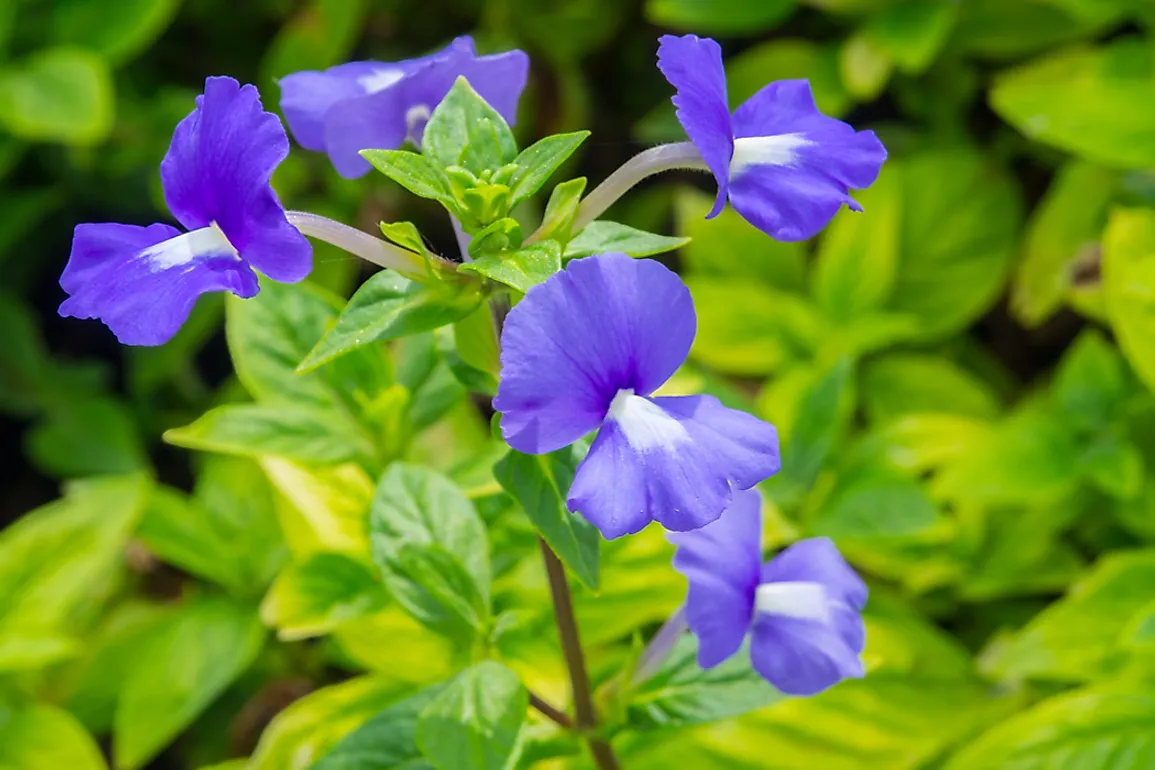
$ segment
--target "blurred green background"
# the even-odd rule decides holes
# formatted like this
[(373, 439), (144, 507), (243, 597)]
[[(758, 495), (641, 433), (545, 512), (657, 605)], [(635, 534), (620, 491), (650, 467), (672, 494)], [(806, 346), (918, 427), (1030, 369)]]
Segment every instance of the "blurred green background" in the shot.
[[(160, 435), (221, 403), (245, 399), (224, 337), (224, 299), (205, 296), (178, 338), (158, 349), (122, 349), (102, 325), (55, 316), (73, 225), (86, 221), (166, 222), (157, 169), (175, 125), (212, 73), (256, 83), (273, 110), (277, 76), (360, 58), (391, 60), (422, 54), (470, 32), (484, 52), (521, 46), (534, 61), (516, 130), (522, 141), (577, 127), (595, 131), (567, 172), (597, 182), (642, 147), (683, 138), (655, 63), (656, 37), (666, 31), (708, 34), (723, 42), (733, 106), (773, 79), (808, 77), (824, 110), (879, 133), (892, 155), (877, 185), (859, 195), (867, 214), (842, 214), (813, 244), (774, 244), (729, 212), (704, 222), (712, 195), (703, 176), (669, 176), (646, 183), (608, 216), (641, 228), (693, 237), (672, 259), (695, 294), (700, 327), (692, 361), (670, 388), (712, 391), (780, 426), (787, 466), (766, 490), (772, 543), (815, 534), (832, 536), (870, 580), (868, 676), (811, 699), (780, 702), (741, 718), (695, 726), (695, 686), (727, 701), (719, 682), (652, 688), (628, 709), (633, 732), (616, 742), (626, 768), (700, 767), (859, 770), (1034, 768), (1155, 768), (1155, 126), (1155, 1), (1138, 0), (0, 0), (0, 441), (0, 769), (135, 768), (219, 768), (302, 769), (400, 694), (452, 672), (446, 643), (399, 612), (358, 560), (371, 478), (356, 464), (303, 463), (263, 453), (193, 454), (161, 443)], [(501, 652), (535, 690), (563, 703), (567, 692), (529, 527), (506, 516), (485, 462), (494, 458), (482, 414), (444, 371), (433, 337), (395, 351), (406, 431), (399, 454), (446, 470), (477, 502), (494, 542), (497, 603), (521, 613)], [(579, 591), (578, 612), (597, 683), (607, 683), (637, 636), (649, 634), (683, 599), (661, 535), (651, 532), (605, 546), (601, 593)], [(437, 251), (452, 254), (454, 239), (442, 212), (378, 176), (341, 181), (323, 156), (295, 151), (274, 180), (285, 202), (373, 230), (378, 221), (413, 220)], [(361, 262), (318, 246), (313, 282), (346, 297), (366, 271)], [(533, 734), (525, 765), (580, 766), (563, 740)], [(338, 586), (309, 583), (318, 558), (345, 575)]]

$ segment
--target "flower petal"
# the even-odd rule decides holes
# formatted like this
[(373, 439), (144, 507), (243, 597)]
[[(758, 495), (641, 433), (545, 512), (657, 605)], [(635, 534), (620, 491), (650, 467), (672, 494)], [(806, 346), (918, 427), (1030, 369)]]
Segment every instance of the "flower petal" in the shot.
[(681, 533), (670, 533), (669, 539), (676, 546), (673, 567), (688, 579), (686, 617), (691, 630), (699, 640), (698, 661), (703, 668), (710, 668), (722, 662), (739, 650), (752, 621), (755, 595), (761, 563), (761, 495), (754, 490), (734, 492), (733, 501), (719, 519), (697, 530)]
[(618, 392), (624, 389), (647, 395), (662, 384), (684, 361), (694, 337), (696, 321), (689, 291), (677, 276), (659, 263), (611, 253), (571, 261), (566, 269), (533, 288), (507, 316), (502, 337), (502, 377), (493, 408), (502, 413), (501, 430), (507, 442), (520, 451), (536, 454), (553, 451), (569, 444), (598, 427)]
[(672, 100), (677, 110), (678, 119), (716, 179), (719, 187), (715, 205), (706, 218), (713, 218), (723, 209), (728, 193), (729, 166), (733, 147), (733, 134), (726, 90), (726, 80), (720, 48), (714, 40), (690, 35), (680, 37), (665, 35), (659, 39), (658, 66), (665, 77), (678, 91)]
[(872, 131), (856, 132), (850, 125), (822, 114), (815, 105), (809, 85), (805, 80), (788, 80), (769, 84), (737, 109), (733, 119), (736, 139), (729, 167), (731, 204), (752, 224), (778, 240), (791, 241), (809, 239), (824, 227), (844, 203), (854, 210), (861, 210), (849, 196), (849, 190), (868, 187), (874, 182), (887, 155), (884, 147)]
[(785, 549), (762, 567), (761, 583), (780, 582), (812, 582), (821, 584), (830, 595), (858, 610), (865, 606), (868, 595), (867, 586), (842, 556), (830, 538), (818, 537), (799, 541)]
[(304, 71), (287, 75), (279, 81), (282, 93), (280, 105), (290, 130), (297, 141), (304, 148), (315, 151), (326, 151), (324, 122), (327, 111), (338, 102), (382, 90), (406, 74), (405, 63), (392, 64), (365, 61), (342, 64), (323, 71)]
[(802, 696), (817, 694), (846, 678), (859, 678), (865, 675), (859, 652), (849, 646), (835, 623), (765, 614), (757, 614), (753, 624), (750, 649), (753, 667), (776, 688), (786, 694)]
[(519, 50), (477, 58), (471, 37), (465, 36), (456, 39), (445, 49), (429, 56), (400, 63), (396, 66), (404, 71), (404, 76), (386, 87), (353, 95), (332, 104), (325, 113), (324, 144), (335, 167), (342, 176), (353, 178), (366, 173), (371, 167), (359, 154), (363, 149), (396, 149), (409, 139), (419, 146), (426, 121), (460, 76), (465, 76), (475, 90), (511, 124), (515, 122), (517, 105), (528, 76), (528, 56)]
[(256, 88), (226, 77), (207, 78), (204, 92), (192, 113), (177, 125), (171, 145), (160, 167), (166, 201), (175, 217), (191, 231), (216, 224), (247, 263), (277, 281), (294, 283), (309, 275), (312, 249), (305, 237), (287, 221), (282, 207), (269, 182), (273, 171), (289, 152), (288, 139), (278, 118), (262, 109)]
[(694, 396), (647, 399), (626, 392), (616, 396), (603, 427), (582, 464), (578, 468), (567, 499), (570, 509), (581, 513), (610, 538), (637, 531), (653, 519), (677, 533), (697, 529), (717, 519), (730, 504), (734, 489), (746, 489), (776, 472), (780, 466), (775, 428), (745, 413), (727, 409), (711, 396)]
[(58, 311), (64, 317), (97, 318), (104, 322), (124, 345), (159, 345), (169, 340), (186, 320), (197, 298), (206, 291), (227, 290), (247, 299), (258, 292), (257, 277), (245, 263), (233, 254), (227, 240), (210, 228), (182, 234), (171, 226), (160, 224), (144, 227), (116, 224), (81, 224), (75, 228), (71, 255), (59, 282), (69, 295)]

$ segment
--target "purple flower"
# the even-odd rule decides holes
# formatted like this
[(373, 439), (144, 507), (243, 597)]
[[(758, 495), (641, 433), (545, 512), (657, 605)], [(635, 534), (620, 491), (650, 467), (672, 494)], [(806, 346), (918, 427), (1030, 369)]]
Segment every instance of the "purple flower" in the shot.
[(867, 188), (875, 181), (887, 153), (873, 131), (857, 131), (842, 121), (823, 115), (816, 106), (807, 80), (787, 80), (770, 83), (730, 114), (720, 47), (715, 41), (691, 35), (677, 37), (666, 35), (659, 40), (658, 67), (678, 92), (673, 98), (679, 120), (719, 184), (716, 203), (708, 218), (718, 215), (728, 197), (735, 210), (765, 233), (780, 241), (797, 241), (812, 237), (826, 225), (844, 203), (857, 212), (862, 209), (849, 195), (849, 189)]
[(100, 318), (125, 345), (160, 345), (172, 337), (187, 318), (198, 296), (208, 291), (227, 290), (246, 299), (259, 292), (256, 270), (279, 282), (297, 282), (307, 276), (311, 268), (311, 245), (287, 220), (283, 209), (269, 182), (273, 170), (288, 155), (288, 139), (278, 117), (262, 110), (256, 87), (225, 77), (208, 77), (203, 95), (197, 97), (195, 109), (177, 126), (169, 149), (160, 167), (167, 206), (188, 232), (161, 223), (145, 227), (117, 224), (79, 224), (75, 230), (70, 258), (59, 283), (69, 296), (58, 309), (63, 317)]
[(568, 445), (596, 429), (598, 434), (576, 474), (567, 499), (568, 507), (585, 515), (608, 539), (638, 531), (654, 519), (670, 530), (689, 531), (715, 520), (729, 504), (735, 489), (748, 489), (781, 469), (776, 429), (742, 411), (725, 408), (712, 396), (651, 397), (686, 359), (697, 327), (690, 293), (678, 277), (659, 263), (612, 253), (571, 261), (566, 269), (533, 288), (509, 314), (502, 335), (502, 378), (493, 407), (502, 413), (502, 435), (513, 448), (529, 454), (547, 453)]
[(465, 36), (455, 39), (446, 49), (431, 55), (395, 63), (351, 62), (321, 72), (305, 71), (285, 76), (280, 82), (282, 93), (281, 108), (295, 138), (306, 149), (327, 152), (338, 173), (347, 178), (357, 178), (372, 168), (358, 153), (365, 149), (397, 149), (408, 140), (420, 146), (425, 123), (459, 76), (465, 76), (473, 88), (511, 124), (515, 121), (518, 100), (527, 80), (529, 60), (522, 50), (477, 57), (471, 37)]
[(696, 531), (669, 535), (676, 548), (673, 566), (690, 581), (685, 610), (689, 627), (699, 640), (698, 663), (704, 668), (714, 667), (738, 651), (749, 633), (752, 666), (777, 689), (790, 695), (812, 695), (848, 678), (865, 675), (860, 656), (865, 644), (865, 629), (860, 613), (867, 599), (867, 587), (827, 538), (812, 538), (792, 544), (764, 565), (761, 559), (761, 497), (756, 490), (736, 492), (733, 503), (717, 521)]

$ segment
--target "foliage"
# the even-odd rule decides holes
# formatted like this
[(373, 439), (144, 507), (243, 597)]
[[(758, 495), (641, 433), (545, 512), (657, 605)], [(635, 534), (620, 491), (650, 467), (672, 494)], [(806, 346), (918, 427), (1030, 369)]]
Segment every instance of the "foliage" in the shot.
[[(568, 566), (604, 729), (625, 767), (887, 769), (1149, 768), (1153, 758), (1155, 603), (1155, 13), (1145, 0), (646, 0), (637, 15), (617, 0), (451, 2), (302, 0), (130, 0), (0, 3), (0, 329), (0, 399), (7, 449), (25, 453), (4, 471), (6, 528), (0, 531), (0, 768), (265, 770), (589, 766), (576, 737), (526, 708), (527, 690), (564, 707), (569, 693), (535, 538), (538, 531)], [(608, 249), (664, 257), (692, 287), (700, 328), (691, 359), (667, 390), (710, 393), (777, 424), (784, 443), (784, 472), (764, 486), (770, 543), (826, 534), (869, 579), (867, 676), (808, 699), (784, 699), (735, 662), (703, 672), (687, 636), (655, 676), (634, 687), (628, 677), (641, 643), (680, 605), (685, 591), (659, 531), (609, 543), (562, 505), (576, 457), (518, 455), (493, 437), (483, 402), (497, 376), (495, 334), (478, 285), (525, 291), (569, 259)], [(258, 84), (272, 109), (279, 75), (369, 56), (387, 61), (418, 55), (471, 28), (485, 50), (525, 47), (538, 74), (513, 131), (461, 84), (431, 131), (430, 154), (374, 153), (378, 173), (354, 183), (337, 177), (323, 156), (295, 151), (274, 180), (286, 202), (361, 224), (416, 252), (451, 253), (453, 238), (438, 200), (475, 232), (471, 281), (434, 290), (383, 271), (361, 281), (358, 263), (320, 245), (308, 283), (265, 286), (253, 301), (205, 297), (177, 338), (161, 348), (115, 351), (104, 328), (55, 319), (56, 279), (77, 221), (155, 221), (162, 207), (154, 169), (205, 75), (227, 71)], [(693, 177), (646, 187), (593, 226), (571, 233), (578, 198), (643, 143), (683, 138), (653, 62), (654, 27), (723, 36), (732, 105), (774, 78), (809, 77), (821, 108), (877, 130), (892, 153), (879, 181), (810, 244), (773, 243), (729, 210), (707, 222), (710, 199)], [(495, 139), (482, 154), (469, 130), (483, 118)], [(504, 183), (478, 173), (513, 164)]]

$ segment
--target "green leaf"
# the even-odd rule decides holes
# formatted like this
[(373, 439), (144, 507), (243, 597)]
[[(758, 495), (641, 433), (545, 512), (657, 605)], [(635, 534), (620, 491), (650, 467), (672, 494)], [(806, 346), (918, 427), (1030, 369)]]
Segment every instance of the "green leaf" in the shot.
[(658, 26), (704, 34), (753, 36), (773, 28), (793, 14), (796, 5), (793, 0), (696, 0), (648, 0), (645, 9), (647, 19)]
[(1000, 410), (999, 397), (987, 383), (946, 357), (907, 353), (892, 353), (865, 361), (862, 372), (861, 391), (863, 405), (872, 422), (882, 424), (904, 415), (925, 412), (951, 413), (982, 418), (993, 418)]
[(1141, 492), (1144, 484), (1144, 457), (1134, 445), (1123, 439), (1110, 433), (1103, 433), (1086, 447), (1079, 459), (1080, 468), (1090, 481), (1105, 493), (1117, 498), (1128, 499), (1136, 498)]
[(307, 462), (333, 464), (349, 461), (373, 462), (376, 452), (375, 448), (355, 426), (340, 419), (330, 411), (306, 405), (290, 404), (231, 404), (214, 408), (189, 425), (168, 430), (164, 435), (165, 442), (190, 449), (253, 457), (272, 455)]
[(0, 532), (0, 639), (14, 632), (22, 637), (66, 630), (79, 614), (99, 607), (122, 560), (125, 547), (145, 505), (150, 483), (142, 474), (122, 477), (106, 477), (68, 484), (64, 498), (31, 511)]
[(805, 78), (810, 81), (816, 104), (823, 113), (837, 117), (846, 113), (853, 103), (843, 86), (838, 69), (838, 44), (820, 46), (805, 39), (775, 39), (751, 47), (726, 62), (728, 102), (735, 107), (746, 101), (769, 82), (782, 79)]
[(283, 641), (293, 641), (322, 635), (330, 632), (339, 624), (350, 619), (366, 615), (384, 606), (388, 597), (367, 566), (340, 553), (317, 553), (303, 561), (288, 565), (276, 579), (262, 602), (260, 610), (261, 620), (268, 626), (277, 629), (278, 638)]
[(561, 269), (561, 246), (555, 241), (543, 241), (514, 251), (487, 254), (461, 266), (459, 271), (478, 274), (511, 287), (524, 293), (534, 286), (544, 281)]
[(1030, 139), (1056, 146), (1098, 163), (1126, 168), (1143, 168), (1155, 165), (1155, 53), (1145, 39), (1123, 38), (1101, 48), (1075, 46), (1005, 72), (997, 77), (990, 96), (991, 107)]
[(1120, 635), (1135, 614), (1151, 601), (1150, 587), (1155, 579), (1155, 551), (1146, 550), (1113, 554), (1103, 557), (1083, 579), (1074, 585), (1064, 598), (1052, 604), (1035, 616), (1020, 630), (996, 639), (983, 654), (979, 662), (984, 673), (1002, 679), (1016, 680), (1026, 678), (1069, 682), (1092, 681), (1117, 669), (1125, 652), (1118, 648)]
[(574, 152), (590, 134), (589, 130), (555, 135), (541, 139), (521, 152), (514, 161), (517, 167), (510, 180), (509, 185), (511, 192), (510, 207), (535, 194)]
[(469, 315), (455, 323), (453, 329), (455, 347), (462, 361), (473, 368), (496, 377), (500, 370), (500, 356), (499, 343), (493, 315), (488, 304), (484, 303)]
[[(369, 527), (373, 557), (391, 594), (422, 622), (453, 631), (460, 630), (461, 607), (474, 607), (478, 601), (487, 609), (490, 583), (488, 538), (485, 529), (472, 504), (452, 482), (428, 468), (404, 463), (393, 463), (380, 479), (370, 510)], [(453, 597), (451, 592), (459, 587), (464, 596)], [(442, 601), (464, 599), (447, 607)]]
[(698, 319), (698, 331), (692, 350), (692, 357), (721, 372), (739, 375), (765, 375), (780, 369), (799, 358), (808, 359), (825, 335), (826, 323), (817, 307), (798, 295), (779, 291), (736, 279), (690, 278), (686, 282), (691, 291)]
[(688, 634), (679, 639), (659, 671), (631, 693), (627, 709), (630, 727), (640, 730), (687, 726), (726, 719), (768, 706), (785, 698), (751, 668), (748, 650), (743, 648), (723, 663), (710, 669), (701, 669), (697, 662), (697, 644), (694, 637)]
[(419, 622), (460, 642), (464, 646), (483, 632), (489, 619), (488, 599), (481, 593), (482, 589), (458, 558), (437, 544), (419, 545), (407, 543), (399, 548), (390, 563), (395, 574), (404, 576), (402, 581), (394, 581), (392, 592), (397, 601)]
[(462, 76), (458, 78), (449, 92), (432, 113), (422, 135), (422, 153), (442, 169), (459, 164), (478, 176), (484, 171), (495, 171), (518, 156), (516, 142), (504, 118), (485, 101)]
[(854, 367), (848, 359), (840, 359), (824, 373), (803, 395), (783, 452), (782, 470), (769, 485), (773, 493), (788, 503), (809, 490), (828, 461), (845, 424), (845, 405), (850, 396), (851, 378)]
[(573, 480), (576, 463), (573, 448), (567, 448), (546, 455), (534, 456), (511, 450), (494, 466), (494, 476), (504, 489), (516, 499), (551, 548), (585, 585), (594, 590), (599, 588), (599, 559), (601, 538), (596, 528), (584, 518), (568, 510), (565, 500)]
[(204, 596), (190, 601), (165, 621), (155, 634), (125, 684), (114, 717), (114, 752), (117, 767), (129, 770), (142, 767), (202, 712), (253, 662), (265, 641), (265, 630), (251, 607), (218, 597)]
[(448, 179), (443, 170), (430, 158), (418, 153), (402, 150), (367, 149), (361, 151), (361, 155), (375, 168), (414, 194), (420, 197), (439, 201), (453, 212), (457, 211), (457, 204), (452, 194)]
[(8, 714), (0, 713), (0, 766), (17, 770), (105, 770), (107, 766), (96, 742), (72, 716), (58, 707), (45, 704), (35, 704), (19, 708)]
[(872, 187), (855, 195), (868, 214), (861, 214), (845, 209), (838, 214), (826, 231), (821, 243), (813, 275), (813, 294), (819, 306), (835, 321), (845, 322), (885, 306), (892, 292), (899, 259), (899, 246), (901, 191), (897, 174), (886, 169)]
[(274, 514), (271, 492), (256, 465), (232, 458), (214, 457), (205, 465), (209, 472), (202, 474), (198, 489), (214, 483), (235, 463), (247, 471), (247, 489), (235, 491), (224, 505), (203, 505), (168, 487), (158, 486), (152, 493), (137, 534), (153, 553), (168, 563), (221, 585), (235, 593), (252, 594), (261, 591), (286, 553)]
[[(1102, 31), (1114, 21), (1109, 15), (1097, 18), (1079, 18), (1060, 7), (1069, 0), (1020, 0), (1011, 4), (1001, 0), (970, 0), (960, 5), (958, 21), (951, 40), (951, 48), (961, 53), (981, 58), (1000, 59), (1012, 59), (1047, 49), (1059, 44), (1094, 35)], [(1107, 8), (1111, 3), (1091, 1), (1100, 8)]]
[(1004, 770), (1036, 768), (1074, 769), (1080, 767), (1102, 770), (1136, 770), (1149, 763), (1143, 759), (1155, 755), (1155, 733), (1150, 728), (1155, 716), (1155, 690), (1136, 682), (1077, 690), (1047, 699), (1027, 710), (999, 723), (955, 754), (945, 766), (945, 770)]
[(863, 32), (859, 31), (846, 39), (839, 51), (839, 72), (849, 94), (856, 100), (862, 102), (873, 101), (885, 90), (894, 66), (892, 57)]
[(528, 693), (515, 673), (497, 662), (483, 661), (460, 673), (422, 710), (417, 726), (417, 742), (422, 752), (438, 770), (503, 770), (514, 767), (522, 747), (521, 731), (529, 704)]
[(558, 184), (552, 192), (544, 212), (541, 225), (535, 235), (541, 240), (555, 240), (564, 245), (568, 243), (572, 234), (572, 226), (579, 209), (582, 195), (586, 186), (586, 177), (580, 177)]
[(410, 281), (391, 271), (383, 270), (370, 277), (354, 294), (334, 325), (312, 349), (298, 367), (298, 372), (308, 372), (358, 347), (432, 330), (464, 318), (481, 305), (483, 296), (476, 284), (468, 285), (456, 290), (438, 287), (430, 288)]
[(73, 665), (66, 668), (61, 703), (94, 734), (107, 734), (111, 731), (116, 704), (127, 680), (152, 642), (151, 634), (174, 611), (174, 607), (136, 600), (130, 600), (113, 607), (104, 615), (99, 626), (88, 633), (84, 646), (84, 656)]
[(1130, 390), (1126, 365), (1116, 349), (1098, 331), (1089, 329), (1083, 332), (1065, 353), (1056, 373), (1052, 388), (1052, 397), (1057, 408), (1080, 428), (1096, 430), (1103, 428), (1119, 413)]
[(751, 225), (729, 206), (713, 219), (705, 219), (713, 204), (713, 198), (694, 188), (682, 187), (675, 195), (675, 211), (679, 233), (690, 239), (682, 248), (680, 253), (690, 273), (695, 276), (733, 277), (789, 292), (801, 291), (804, 285), (805, 261), (803, 245), (795, 242), (780, 242), (769, 238)]
[(72, 477), (103, 474), (121, 474), (145, 469), (149, 464), (134, 416), (125, 404), (103, 395), (62, 401), (53, 405), (43, 420), (35, 425), (26, 436), (28, 454), (40, 469), (59, 477)]
[(608, 252), (621, 252), (636, 257), (650, 256), (678, 249), (689, 242), (688, 238), (671, 237), (647, 232), (611, 221), (601, 220), (590, 223), (568, 243), (564, 256), (567, 260)]
[(920, 73), (928, 67), (946, 42), (958, 14), (959, 4), (952, 2), (925, 2), (921, 0), (905, 0), (886, 5), (880, 12), (872, 16), (864, 29), (865, 34), (875, 47), (883, 52), (895, 62), (902, 71), (909, 73)]
[(1107, 208), (1120, 181), (1117, 173), (1080, 161), (1070, 161), (1062, 167), (1032, 217), (1027, 229), (1021, 259), (1012, 284), (1011, 307), (1017, 318), (1030, 327), (1041, 324), (1060, 308), (1067, 293), (1075, 282), (1077, 269), (1096, 252), (1107, 218)]
[(1155, 391), (1155, 352), (1150, 343), (1155, 335), (1155, 212), (1143, 209), (1117, 209), (1112, 214), (1104, 239), (1102, 270), (1104, 300), (1113, 331), (1122, 351), (1148, 388)]
[(1046, 410), (1028, 405), (997, 424), (955, 461), (944, 468), (933, 482), (934, 495), (956, 500), (987, 504), (1036, 504), (1059, 498), (1071, 492), (1078, 479), (1078, 447), (1067, 423)]
[[(345, 736), (397, 701), (402, 692), (398, 681), (389, 678), (362, 676), (342, 683), (321, 688), (294, 702), (278, 714), (264, 732), (250, 762), (250, 770), (309, 770)], [(404, 770), (420, 770), (418, 766)]]
[(1015, 189), (1000, 171), (989, 167), (980, 156), (967, 150), (929, 152), (911, 156), (890, 171), (899, 173), (903, 184), (902, 217), (902, 254), (890, 309), (918, 316), (921, 337), (938, 339), (963, 329), (989, 308), (1002, 290), (1014, 250), (1020, 203)]
[(325, 468), (305, 466), (281, 458), (261, 457), (260, 465), (279, 494), (277, 513), (287, 544), (296, 559), (321, 551), (332, 551), (346, 553), (360, 559), (368, 559), (369, 548), (365, 522), (373, 491), (373, 481), (359, 465), (349, 464)]
[(290, 285), (263, 280), (260, 294), (244, 301), (229, 294), (226, 306), (226, 336), (238, 379), (258, 402), (314, 405), (332, 410), (334, 420), (349, 419), (361, 405), (372, 400), (391, 380), (388, 362), (381, 350), (367, 349), (355, 352), (315, 372), (299, 374), (296, 368), (332, 326), (338, 315), (339, 299), (308, 283)]
[(130, 60), (150, 46), (172, 22), (179, 8), (180, 0), (125, 0), (111, 6), (101, 0), (75, 0), (59, 7), (52, 15), (52, 36), (55, 42), (83, 47), (104, 55), (115, 65)]
[(490, 217), (497, 212), (496, 208), (493, 212), (478, 214), (478, 220), (491, 222), (475, 233), (468, 246), (468, 253), (471, 257), (478, 258), (485, 256), (497, 256), (502, 252), (520, 248), (524, 240), (520, 224), (514, 219), (510, 217), (503, 217), (494, 221), (490, 221)]
[(873, 540), (891, 538), (912, 537), (927, 533), (943, 522), (939, 512), (918, 483), (880, 465), (860, 471), (840, 480), (828, 498), (814, 516), (809, 527), (810, 533), (836, 539)]
[(98, 144), (107, 137), (113, 126), (114, 100), (112, 74), (104, 58), (84, 50), (61, 47), (42, 50), (32, 55), (19, 66), (0, 70), (0, 126), (18, 138), (33, 141), (59, 142), (72, 145), (87, 146)]
[(265, 52), (260, 65), (262, 80), (273, 81), (291, 73), (306, 70), (323, 70), (347, 60), (364, 26), (369, 4), (364, 0), (309, 0), (294, 6), (297, 10), (280, 29)]
[(422, 756), (416, 742), (416, 732), (420, 713), (444, 688), (438, 686), (425, 689), (385, 708), (358, 728), (344, 737), (332, 750), (313, 766), (310, 770), (432, 770), (432, 766)]

